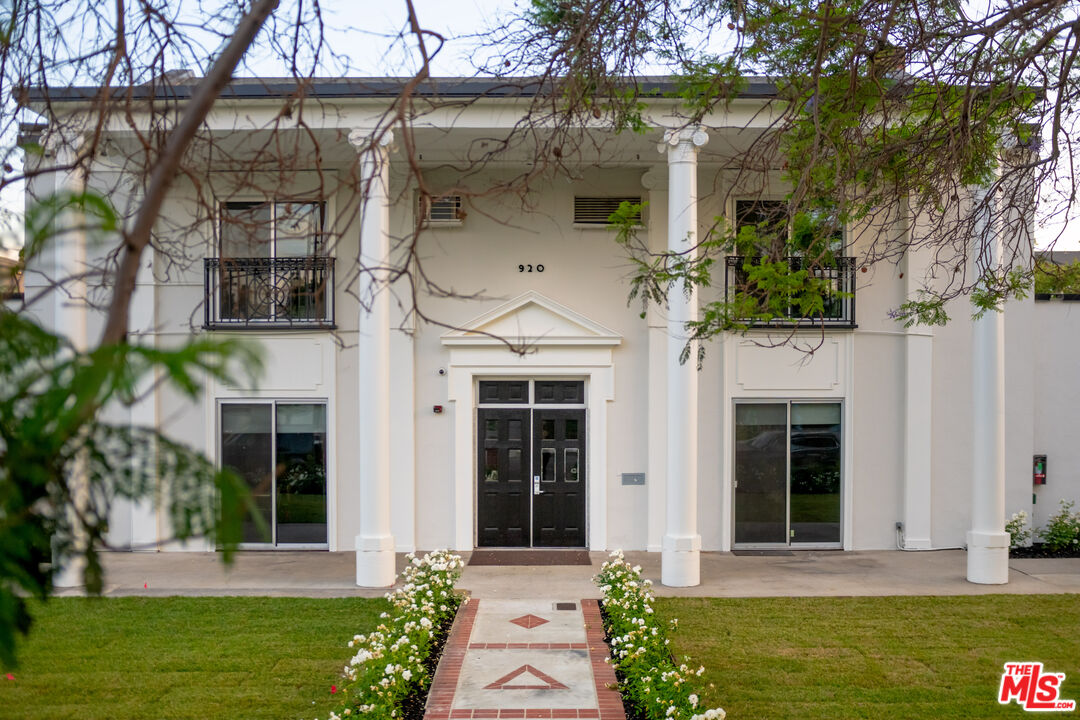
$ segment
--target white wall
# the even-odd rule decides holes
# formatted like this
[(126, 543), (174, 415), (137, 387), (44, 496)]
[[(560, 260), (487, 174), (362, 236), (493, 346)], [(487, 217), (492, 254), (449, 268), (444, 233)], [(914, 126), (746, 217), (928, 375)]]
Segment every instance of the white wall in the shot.
[[(1074, 501), (1080, 508), (1080, 442), (1077, 435), (1080, 424), (1080, 378), (1077, 371), (1077, 361), (1080, 356), (1080, 303), (1055, 300), (1035, 302), (1031, 315), (1032, 343), (1025, 349), (1034, 362), (1034, 440), (1031, 453), (1047, 454), (1047, 483), (1032, 490), (1036, 500), (1033, 510), (1034, 527), (1045, 526), (1048, 517), (1058, 511), (1059, 500)], [(1030, 507), (1030, 496), (1026, 506), (1017, 489), (1017, 504), (1007, 502), (1007, 513)], [(1030, 455), (1026, 471), (1027, 487), (1031, 487)]]

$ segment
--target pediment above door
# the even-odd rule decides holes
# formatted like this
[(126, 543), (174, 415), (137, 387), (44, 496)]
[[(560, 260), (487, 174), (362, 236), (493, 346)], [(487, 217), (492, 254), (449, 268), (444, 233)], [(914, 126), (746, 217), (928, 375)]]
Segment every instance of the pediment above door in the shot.
[(473, 346), (496, 345), (504, 347), (507, 341), (517, 345), (540, 346), (571, 346), (580, 345), (613, 347), (622, 343), (622, 337), (610, 329), (567, 307), (535, 291), (530, 291), (475, 318), (461, 328), (442, 334), (442, 344), (449, 346)]

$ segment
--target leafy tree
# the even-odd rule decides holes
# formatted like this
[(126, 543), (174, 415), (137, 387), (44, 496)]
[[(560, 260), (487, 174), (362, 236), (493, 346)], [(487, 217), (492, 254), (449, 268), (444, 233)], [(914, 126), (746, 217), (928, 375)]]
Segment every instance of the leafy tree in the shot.
[(1034, 292), (1041, 294), (1080, 294), (1080, 260), (1064, 265), (1057, 264), (1045, 257), (1041, 257), (1036, 260), (1034, 272)]
[[(492, 71), (538, 75), (549, 90), (534, 106), (556, 103), (565, 117), (562, 129), (604, 117), (617, 129), (641, 130), (650, 126), (649, 101), (657, 93), (641, 72), (665, 68), (677, 82), (682, 122), (691, 126), (729, 105), (746, 86), (745, 75), (763, 75), (776, 89), (761, 115), (771, 118), (767, 130), (746, 129), (753, 142), (727, 162), (737, 175), (773, 168), (788, 185), (782, 223), (741, 228), (721, 217), (701, 240), (695, 257), (648, 253), (632, 240), (636, 227), (618, 216), (612, 217), (637, 267), (632, 290), (647, 301), (661, 302), (677, 280), (706, 286), (717, 279), (709, 268), (722, 255), (747, 255), (735, 293), (703, 307), (700, 321), (689, 328), (695, 341), (791, 315), (809, 325), (819, 318), (832, 290), (822, 280), (838, 262), (832, 238), (843, 227), (859, 231), (857, 264), (896, 263), (912, 252), (929, 260), (921, 291), (893, 311), (900, 322), (936, 324), (949, 320), (948, 302), (967, 295), (977, 316), (1029, 291), (1032, 281), (1032, 216), (1062, 220), (1072, 216), (1075, 190), (1070, 132), (1075, 125), (1080, 24), (1075, 7), (1060, 0), (999, 1), (984, 7), (931, 0), (534, 0), (494, 40)], [(923, 220), (906, 235), (881, 231), (882, 227), (909, 224), (915, 216)], [(990, 249), (999, 241), (1004, 249), (991, 258)]]

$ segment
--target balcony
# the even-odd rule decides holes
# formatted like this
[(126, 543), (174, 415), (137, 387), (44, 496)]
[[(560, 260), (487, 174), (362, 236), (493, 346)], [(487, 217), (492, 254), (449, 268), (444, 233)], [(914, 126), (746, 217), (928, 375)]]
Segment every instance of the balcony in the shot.
[[(827, 287), (823, 315), (815, 317), (799, 317), (797, 308), (791, 307), (785, 317), (780, 317), (767, 321), (747, 319), (751, 327), (760, 328), (777, 327), (784, 328), (801, 327), (856, 328), (855, 303), (855, 281), (856, 265), (854, 257), (835, 257), (833, 266), (817, 266), (808, 268), (812, 276), (824, 280)], [(753, 297), (754, 289), (746, 287), (748, 273), (743, 269), (748, 260), (756, 265), (761, 258), (742, 256), (726, 256), (725, 296), (730, 301), (740, 289)], [(783, 258), (792, 270), (802, 269), (804, 258), (797, 256)]]
[(204, 265), (206, 298), (204, 327), (208, 329), (257, 330), (270, 328), (291, 329), (335, 329), (334, 286), (334, 257), (308, 257), (250, 258), (206, 258)]

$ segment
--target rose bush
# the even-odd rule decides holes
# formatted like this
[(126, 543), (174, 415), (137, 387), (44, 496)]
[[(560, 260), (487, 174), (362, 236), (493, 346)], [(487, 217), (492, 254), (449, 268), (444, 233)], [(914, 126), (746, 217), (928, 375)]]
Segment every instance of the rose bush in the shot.
[[(621, 551), (614, 551), (603, 565), (595, 580), (603, 596), (601, 603), (605, 628), (611, 646), (612, 662), (616, 670), (621, 695), (647, 720), (723, 720), (726, 714), (722, 708), (702, 709), (692, 681), (704, 672), (703, 666), (693, 671), (685, 664), (676, 665), (668, 649), (669, 641), (664, 628), (654, 614), (651, 581), (642, 578), (640, 566), (630, 567)], [(670, 629), (674, 629), (678, 621), (672, 621)]]
[(430, 686), (434, 667), (431, 656), (439, 639), (445, 636), (463, 598), (454, 590), (464, 564), (461, 558), (446, 551), (438, 550), (420, 558), (408, 554), (408, 565), (402, 574), (400, 588), (386, 595), (394, 608), (381, 616), (383, 621), (372, 633), (355, 635), (347, 644), (355, 653), (343, 670), (344, 682), (337, 690), (344, 704), (330, 713), (329, 720), (336, 720), (363, 715), (373, 718), (401, 718), (403, 705)]

